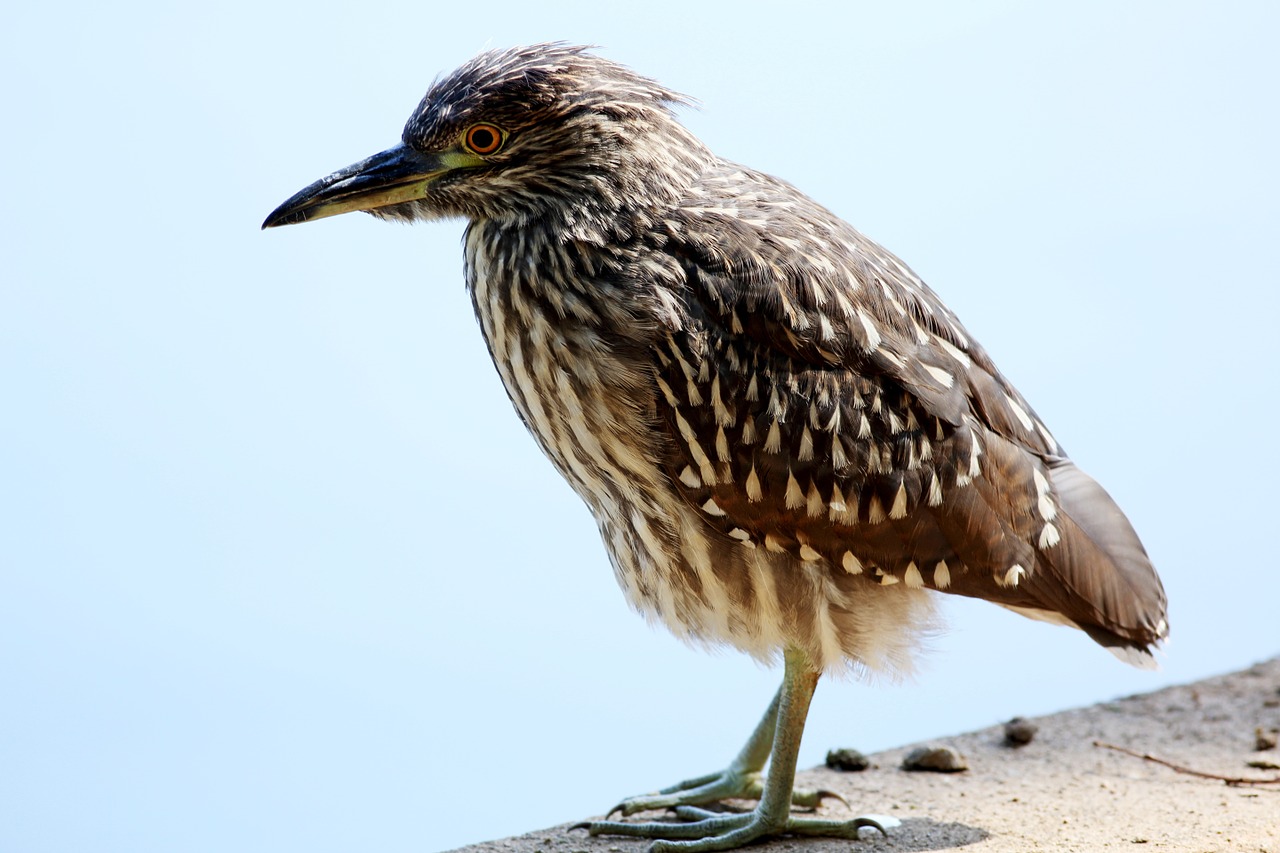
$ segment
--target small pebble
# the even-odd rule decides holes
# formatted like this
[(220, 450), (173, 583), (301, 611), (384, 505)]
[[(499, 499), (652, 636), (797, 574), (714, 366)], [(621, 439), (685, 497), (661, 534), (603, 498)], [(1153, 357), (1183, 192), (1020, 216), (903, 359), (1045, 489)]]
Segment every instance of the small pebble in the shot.
[(1255, 749), (1259, 751), (1274, 749), (1280, 741), (1280, 730), (1274, 729), (1269, 730), (1259, 727), (1255, 729)]
[(1004, 744), (1013, 747), (1020, 747), (1030, 743), (1038, 732), (1038, 726), (1020, 717), (1014, 717), (1004, 725)]
[(866, 770), (870, 765), (868, 758), (858, 750), (850, 748), (831, 749), (826, 756), (825, 763), (828, 768), (844, 772), (856, 772)]
[(950, 773), (963, 771), (968, 769), (967, 760), (959, 751), (949, 746), (927, 746), (914, 749), (903, 758), (902, 769), (910, 771), (926, 771)]

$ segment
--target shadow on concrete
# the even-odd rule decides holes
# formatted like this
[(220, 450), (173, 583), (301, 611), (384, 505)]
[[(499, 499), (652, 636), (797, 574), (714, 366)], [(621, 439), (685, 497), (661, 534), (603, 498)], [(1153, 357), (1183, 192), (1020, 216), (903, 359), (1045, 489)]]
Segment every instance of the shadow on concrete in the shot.
[[(780, 853), (902, 853), (955, 850), (987, 839), (991, 834), (986, 830), (956, 822), (940, 822), (925, 818), (909, 818), (890, 830), (887, 838), (871, 830), (862, 831), (857, 841), (786, 836), (751, 845), (743, 850)], [(590, 837), (568, 824), (540, 832), (460, 849), (474, 853), (605, 853), (640, 853), (650, 845), (650, 840), (612, 836)]]
[[(956, 822), (940, 822), (925, 818), (903, 819), (902, 824), (891, 829), (887, 838), (877, 833), (864, 831), (855, 847), (844, 846), (843, 853), (871, 853), (875, 851), (892, 851), (896, 853), (907, 853), (911, 851), (936, 851), (958, 849), (990, 838), (990, 833), (983, 829)], [(810, 843), (797, 842), (794, 849), (816, 852), (832, 843), (821, 839), (815, 839)]]

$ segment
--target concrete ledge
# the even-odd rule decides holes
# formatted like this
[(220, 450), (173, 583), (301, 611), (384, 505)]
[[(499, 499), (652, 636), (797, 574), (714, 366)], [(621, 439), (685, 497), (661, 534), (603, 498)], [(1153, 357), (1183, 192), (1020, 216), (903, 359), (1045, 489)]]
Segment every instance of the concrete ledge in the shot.
[[(1032, 743), (1016, 749), (1004, 745), (1001, 726), (936, 741), (959, 749), (968, 759), (969, 771), (949, 774), (906, 772), (899, 768), (903, 755), (917, 744), (875, 754), (870, 769), (850, 774), (819, 768), (800, 773), (799, 784), (839, 791), (855, 808), (852, 814), (837, 802), (825, 804), (820, 813), (831, 818), (866, 813), (890, 814), (903, 821), (886, 839), (866, 829), (860, 842), (783, 838), (750, 849), (818, 853), (971, 849), (975, 853), (1027, 853), (1031, 851), (1280, 851), (1280, 784), (1245, 787), (1182, 774), (1146, 760), (1092, 745), (1103, 741), (1154, 755), (1180, 765), (1227, 777), (1278, 778), (1280, 771), (1249, 768), (1246, 762), (1262, 759), (1280, 763), (1280, 749), (1255, 750), (1255, 729), (1280, 727), (1280, 657), (1233, 674), (1032, 720), (1040, 728)], [(614, 837), (591, 838), (565, 825), (460, 849), (475, 853), (640, 853), (648, 842)]]

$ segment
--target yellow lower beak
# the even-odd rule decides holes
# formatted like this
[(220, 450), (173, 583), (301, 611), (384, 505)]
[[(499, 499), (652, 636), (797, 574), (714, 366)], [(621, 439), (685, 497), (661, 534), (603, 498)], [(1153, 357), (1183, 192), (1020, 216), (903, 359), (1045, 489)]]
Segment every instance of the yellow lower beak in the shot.
[(446, 157), (422, 153), (403, 145), (399, 145), (336, 172), (311, 184), (287, 200), (269, 215), (262, 225), (264, 229), (338, 215), (353, 211), (364, 211), (421, 199), (433, 181), (457, 165), (445, 163)]

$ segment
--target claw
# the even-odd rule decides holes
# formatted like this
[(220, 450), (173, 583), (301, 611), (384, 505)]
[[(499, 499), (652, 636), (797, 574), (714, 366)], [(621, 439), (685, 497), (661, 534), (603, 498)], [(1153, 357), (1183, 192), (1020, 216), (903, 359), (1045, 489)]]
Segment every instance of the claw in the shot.
[(901, 826), (901, 819), (886, 815), (869, 814), (861, 816), (855, 820), (865, 828), (873, 828), (879, 831), (886, 839), (889, 835), (887, 829)]
[(829, 798), (834, 799), (842, 803), (846, 809), (851, 809), (851, 806), (847, 799), (839, 793), (828, 789), (820, 789), (815, 792), (817, 801), (815, 805), (821, 805), (822, 801)]
[(797, 789), (793, 791), (792, 805), (803, 808), (816, 808), (821, 805), (823, 800), (829, 798), (838, 800), (850, 809), (848, 801), (840, 794), (834, 791), (823, 789), (816, 790), (810, 789)]
[(883, 837), (888, 838), (887, 828), (879, 822), (873, 819), (867, 819), (859, 821), (859, 828), (872, 828), (880, 832)]

